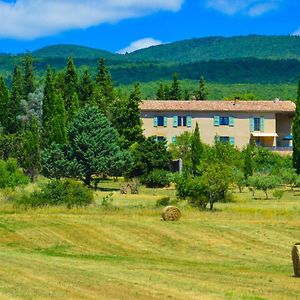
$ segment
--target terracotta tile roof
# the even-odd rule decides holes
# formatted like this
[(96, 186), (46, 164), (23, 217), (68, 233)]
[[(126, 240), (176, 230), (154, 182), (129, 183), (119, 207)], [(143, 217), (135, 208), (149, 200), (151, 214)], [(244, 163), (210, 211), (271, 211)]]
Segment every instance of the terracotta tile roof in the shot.
[(269, 100), (270, 101), (237, 101), (236, 103), (232, 101), (176, 101), (172, 100), (168, 101), (154, 100), (146, 100), (142, 102), (140, 107), (142, 111), (225, 111), (246, 112), (278, 112), (295, 113), (295, 104), (291, 101), (279, 101), (277, 102)]

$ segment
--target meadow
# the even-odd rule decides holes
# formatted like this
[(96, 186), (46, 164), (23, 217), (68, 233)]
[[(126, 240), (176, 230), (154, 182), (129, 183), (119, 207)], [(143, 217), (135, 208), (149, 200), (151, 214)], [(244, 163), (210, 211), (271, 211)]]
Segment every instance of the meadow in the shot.
[[(179, 222), (161, 222), (161, 208), (156, 208), (156, 201), (163, 196), (170, 196), (172, 200), (176, 200), (174, 188), (158, 189), (148, 189), (141, 187), (139, 195), (121, 195), (118, 188), (121, 183), (108, 182), (99, 184), (104, 190), (95, 193), (95, 204), (87, 208), (69, 209), (62, 207), (24, 210), (14, 208), (7, 198), (8, 191), (2, 193), (0, 205), (0, 299), (226, 299), (230, 300), (299, 299), (300, 287), (300, 279), (293, 277), (291, 250), (293, 244), (300, 241), (300, 192), (286, 191), (281, 200), (264, 200), (264, 195), (257, 192), (255, 200), (247, 190), (242, 193), (233, 190), (233, 201), (228, 203), (216, 203), (216, 211), (200, 211), (190, 207), (183, 201), (176, 204), (181, 209), (183, 216)], [(104, 197), (113, 199), (112, 205), (101, 205)]]

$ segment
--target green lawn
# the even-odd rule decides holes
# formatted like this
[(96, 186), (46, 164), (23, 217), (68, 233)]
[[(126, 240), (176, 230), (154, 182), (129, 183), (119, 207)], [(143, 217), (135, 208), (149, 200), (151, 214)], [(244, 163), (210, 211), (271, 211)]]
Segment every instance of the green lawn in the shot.
[[(300, 240), (300, 193), (286, 192), (282, 200), (252, 200), (250, 193), (234, 193), (234, 203), (218, 203), (214, 212), (202, 212), (190, 208), (183, 202), (177, 204), (184, 214), (180, 222), (168, 223), (160, 221), (161, 208), (155, 208), (156, 201), (163, 195), (168, 195), (175, 200), (175, 192), (173, 188), (153, 190), (142, 188), (140, 195), (122, 195), (116, 191), (112, 194), (114, 209), (105, 209), (101, 206), (102, 198), (111, 192), (96, 192), (96, 204), (86, 209), (73, 209), (57, 208), (30, 210), (16, 210), (2, 197), (0, 201), (0, 299), (242, 299), (246, 300), (271, 299), (299, 299), (300, 289), (300, 279), (294, 278), (290, 254), (292, 245)], [(120, 183), (103, 183), (99, 185), (112, 190), (119, 188)], [(263, 194), (257, 193), (257, 197), (263, 198)]]

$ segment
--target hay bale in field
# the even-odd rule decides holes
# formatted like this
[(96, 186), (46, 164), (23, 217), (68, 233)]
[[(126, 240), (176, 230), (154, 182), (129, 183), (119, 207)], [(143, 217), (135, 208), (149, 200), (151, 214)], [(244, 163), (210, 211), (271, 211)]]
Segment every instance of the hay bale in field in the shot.
[(168, 206), (164, 208), (162, 215), (162, 219), (165, 221), (179, 221), (181, 217), (181, 213), (179, 209), (177, 207), (173, 206)]
[(300, 277), (300, 243), (296, 243), (293, 247), (292, 252), (292, 258), (293, 262), (294, 272), (295, 277)]

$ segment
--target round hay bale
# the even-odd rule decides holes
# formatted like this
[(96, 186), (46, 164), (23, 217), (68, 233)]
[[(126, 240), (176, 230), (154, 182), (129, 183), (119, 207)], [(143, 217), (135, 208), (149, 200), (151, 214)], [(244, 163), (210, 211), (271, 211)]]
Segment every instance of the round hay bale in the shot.
[(292, 252), (292, 256), (294, 272), (295, 277), (300, 277), (300, 243), (296, 243), (293, 247)]
[(179, 209), (177, 207), (173, 206), (168, 206), (164, 208), (162, 215), (162, 219), (165, 221), (179, 221), (181, 217), (181, 213)]

